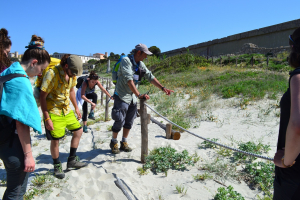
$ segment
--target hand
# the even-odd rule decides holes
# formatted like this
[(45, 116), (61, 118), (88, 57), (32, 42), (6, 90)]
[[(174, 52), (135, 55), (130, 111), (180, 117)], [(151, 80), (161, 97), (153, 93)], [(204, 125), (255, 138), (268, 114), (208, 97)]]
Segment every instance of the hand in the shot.
[(281, 160), (284, 155), (284, 151), (285, 152), (283, 148), (282, 150), (278, 150), (275, 154), (274, 159), (273, 161), (275, 165), (281, 168), (287, 168), (285, 167), (284, 167)]
[(45, 125), (47, 129), (47, 130), (51, 131), (54, 130), (53, 123), (51, 119), (50, 119), (46, 121), (45, 120)]
[(82, 116), (80, 112), (79, 108), (76, 108), (75, 111), (77, 115), (77, 120), (79, 120), (83, 117)]
[(29, 153), (24, 156), (24, 166), (25, 164), (24, 172), (33, 172), (35, 169), (35, 163), (34, 159), (32, 155), (32, 152)]
[(96, 106), (96, 104), (95, 103), (91, 103), (92, 110), (94, 110)]
[(145, 94), (144, 94), (140, 96), (139, 95), (139, 99), (146, 99), (146, 100), (150, 99), (149, 95)]
[(112, 96), (111, 95), (110, 99), (114, 100), (114, 97)]
[(174, 91), (172, 90), (166, 89), (168, 88), (163, 88), (163, 91), (167, 94), (165, 95), (170, 95), (172, 91), (174, 94)]

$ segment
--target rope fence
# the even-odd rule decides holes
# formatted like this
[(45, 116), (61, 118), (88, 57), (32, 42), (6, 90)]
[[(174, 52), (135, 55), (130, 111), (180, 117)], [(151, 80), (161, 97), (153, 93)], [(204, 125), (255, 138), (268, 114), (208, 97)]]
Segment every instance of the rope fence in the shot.
[(236, 148), (230, 147), (220, 143), (212, 141), (208, 139), (196, 134), (189, 131), (176, 124), (165, 117), (163, 116), (155, 110), (150, 106), (148, 104), (144, 103), (148, 108), (164, 119), (173, 125), (190, 134), (194, 136), (216, 145), (224, 148), (229, 149), (236, 152), (242, 153), (247, 155), (252, 156), (263, 159), (271, 161), (273, 161), (273, 158), (268, 157), (252, 153), (244, 151), (241, 150)]

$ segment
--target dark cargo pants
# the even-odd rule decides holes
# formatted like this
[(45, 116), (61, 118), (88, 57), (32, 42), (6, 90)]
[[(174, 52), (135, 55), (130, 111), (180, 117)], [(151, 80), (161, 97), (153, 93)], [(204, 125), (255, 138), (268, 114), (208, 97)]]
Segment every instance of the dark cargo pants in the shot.
[(116, 95), (114, 95), (114, 108), (113, 106), (111, 115), (113, 120), (115, 121), (112, 128), (112, 131), (118, 133), (122, 128), (131, 129), (135, 118), (136, 118), (137, 109), (137, 105), (132, 102), (129, 104), (128, 104), (124, 102)]
[(7, 142), (2, 145), (0, 145), (0, 158), (3, 162), (7, 173), (7, 187), (5, 192), (3, 196), (3, 200), (23, 200), (23, 195), (25, 194), (27, 185), (28, 177), (30, 173), (26, 172), (24, 172), (25, 165), (24, 164), (24, 154), (19, 138), (17, 134), (15, 134), (13, 141), (12, 146), (10, 146), (10, 141)]

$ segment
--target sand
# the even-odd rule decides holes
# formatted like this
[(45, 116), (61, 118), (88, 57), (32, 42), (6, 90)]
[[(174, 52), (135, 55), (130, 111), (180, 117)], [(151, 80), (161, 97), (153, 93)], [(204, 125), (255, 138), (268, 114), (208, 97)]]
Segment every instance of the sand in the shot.
[[(88, 163), (87, 167), (76, 170), (66, 171), (66, 176), (61, 188), (53, 188), (52, 192), (33, 199), (88, 199), (121, 200), (127, 198), (115, 184), (116, 176), (120, 178), (124, 184), (127, 191), (133, 199), (147, 200), (152, 199), (159, 199), (159, 195), (165, 200), (188, 199), (199, 199), (204, 200), (213, 198), (221, 184), (213, 180), (195, 181), (192, 176), (205, 173), (198, 168), (204, 163), (213, 161), (216, 156), (215, 149), (199, 149), (198, 145), (204, 141), (185, 132), (181, 133), (180, 140), (165, 139), (165, 131), (152, 122), (148, 126), (149, 151), (156, 147), (170, 146), (181, 152), (186, 149), (191, 154), (197, 153), (201, 158), (199, 162), (183, 171), (169, 170), (167, 178), (164, 174), (154, 174), (150, 171), (147, 175), (139, 176), (137, 167), (142, 167), (141, 161), (141, 131), (140, 118), (136, 118), (128, 138), (128, 142), (133, 151), (128, 153), (122, 152), (116, 155), (111, 154), (109, 146), (112, 132), (107, 130), (114, 121), (99, 122), (89, 126), (89, 133), (83, 133), (77, 152), (81, 160)], [(270, 145), (272, 150), (265, 156), (273, 157), (276, 149), (279, 119), (275, 114), (280, 111), (273, 106), (279, 102), (266, 99), (251, 103), (245, 110), (239, 106), (239, 98), (224, 99), (213, 97), (210, 108), (202, 109), (202, 117), (194, 128), (190, 128), (189, 131), (207, 138), (218, 138), (220, 143), (232, 145), (232, 139), (245, 142), (252, 141)], [(53, 170), (53, 163), (50, 152), (50, 143), (45, 137), (44, 133), (41, 135), (31, 132), (32, 144), (38, 144), (32, 147), (34, 156), (37, 162), (35, 173), (45, 173)], [(263, 194), (258, 190), (252, 190), (246, 183), (228, 179), (222, 184), (230, 185), (246, 199), (257, 199), (256, 194)], [(60, 159), (65, 170), (70, 148), (70, 141), (72, 136), (69, 134), (60, 144)], [(188, 189), (186, 195), (177, 194), (176, 185), (182, 185)], [(157, 120), (166, 124), (165, 120), (155, 115), (148, 109), (149, 113)], [(96, 117), (105, 111), (103, 106), (95, 112)], [(216, 117), (216, 121), (208, 121), (207, 115), (212, 115)], [(0, 168), (0, 177), (4, 175), (5, 171), (2, 164)], [(5, 190), (3, 185), (0, 189), (0, 197)], [(33, 187), (30, 181), (27, 190)], [(121, 131), (118, 137), (119, 142), (122, 136)], [(99, 99), (101, 90), (97, 90)], [(111, 95), (114, 90), (110, 90)], [(32, 172), (31, 177), (35, 177)]]

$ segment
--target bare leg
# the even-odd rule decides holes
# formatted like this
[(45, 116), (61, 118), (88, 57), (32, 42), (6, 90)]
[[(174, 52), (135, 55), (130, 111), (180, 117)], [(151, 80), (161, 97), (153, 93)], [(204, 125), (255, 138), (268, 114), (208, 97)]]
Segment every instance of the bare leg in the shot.
[(128, 137), (130, 130), (131, 129), (123, 128), (123, 137), (126, 138)]
[(71, 142), (71, 148), (78, 148), (79, 143), (81, 136), (83, 132), (83, 129), (82, 128), (78, 130), (74, 132), (73, 131), (73, 136)]
[(57, 159), (59, 156), (59, 140), (51, 140), (50, 147), (51, 155), (53, 159)]

